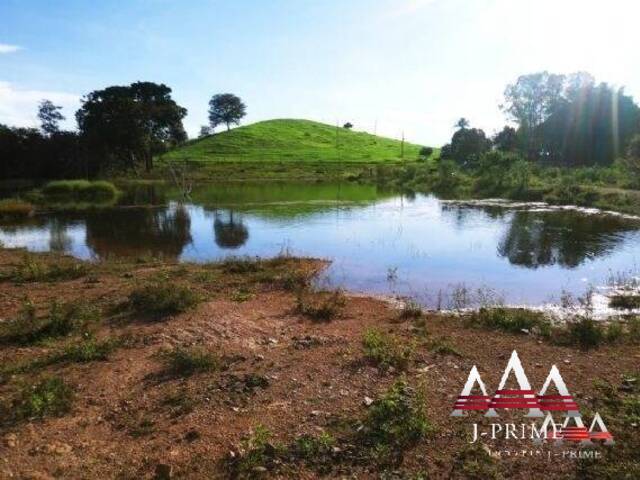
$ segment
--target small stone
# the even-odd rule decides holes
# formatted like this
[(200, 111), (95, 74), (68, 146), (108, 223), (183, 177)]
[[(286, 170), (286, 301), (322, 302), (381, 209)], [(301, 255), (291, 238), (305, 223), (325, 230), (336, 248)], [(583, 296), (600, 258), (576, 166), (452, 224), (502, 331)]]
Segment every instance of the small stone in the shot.
[(521, 332), (525, 334), (529, 334), (531, 332), (528, 329), (524, 328), (523, 329), (522, 327)]
[(263, 473), (267, 472), (267, 468), (263, 466), (257, 466), (252, 469), (254, 473)]
[(4, 443), (6, 447), (11, 448), (15, 448), (17, 445), (17, 435), (13, 433), (7, 433), (3, 438)]
[(314, 416), (319, 416), (323, 413), (319, 410), (313, 410), (312, 412), (311, 410), (311, 415)]
[(571, 362), (570, 360), (566, 359), (564, 361), (565, 364), (570, 364)]
[(278, 343), (277, 339), (271, 337), (269, 338), (268, 339), (268, 343), (273, 344), (274, 344), (274, 345)]
[(167, 464), (161, 463), (156, 465), (155, 474), (154, 480), (170, 480), (172, 477), (172, 466)]
[(369, 406), (373, 404), (374, 400), (371, 398), (367, 396), (365, 396), (364, 399), (364, 404), (367, 406)]

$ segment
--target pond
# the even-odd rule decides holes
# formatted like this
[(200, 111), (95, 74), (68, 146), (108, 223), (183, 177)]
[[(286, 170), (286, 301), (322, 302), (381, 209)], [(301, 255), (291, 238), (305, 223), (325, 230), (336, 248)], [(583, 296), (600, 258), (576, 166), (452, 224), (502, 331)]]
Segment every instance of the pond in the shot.
[(273, 256), (284, 252), (333, 260), (322, 281), (354, 291), (371, 293), (411, 295), (429, 307), (447, 307), (457, 296), (475, 294), (479, 302), (485, 295), (500, 298), (511, 304), (536, 305), (557, 301), (563, 291), (581, 295), (591, 286), (606, 285), (607, 279), (622, 272), (634, 271), (640, 247), (640, 220), (621, 216), (529, 205), (476, 204), (441, 200), (432, 195), (405, 195), (369, 185), (328, 183), (312, 184), (281, 183), (244, 184), (199, 185), (184, 203), (178, 190), (166, 186), (150, 185), (127, 189), (117, 206), (41, 214), (20, 223), (0, 225), (0, 242), (8, 247), (25, 247), (32, 251), (52, 251), (68, 253), (82, 259), (152, 255), (185, 261), (208, 261), (230, 256)]

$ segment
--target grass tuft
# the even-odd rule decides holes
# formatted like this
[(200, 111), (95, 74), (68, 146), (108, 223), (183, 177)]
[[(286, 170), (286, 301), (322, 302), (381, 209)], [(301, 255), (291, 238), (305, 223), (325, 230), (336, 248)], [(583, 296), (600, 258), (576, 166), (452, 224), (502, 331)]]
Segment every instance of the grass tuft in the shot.
[(129, 303), (135, 312), (141, 315), (149, 316), (160, 319), (172, 315), (182, 313), (196, 306), (200, 301), (199, 295), (188, 287), (183, 285), (154, 283), (134, 289), (129, 296)]
[(197, 373), (213, 371), (220, 368), (220, 359), (212, 353), (199, 348), (188, 348), (178, 347), (178, 348), (162, 353), (162, 359), (167, 372), (176, 376), (189, 376)]
[(61, 416), (70, 411), (74, 397), (73, 389), (69, 386), (59, 377), (52, 377), (41, 380), (38, 384), (25, 386), (15, 404), (15, 411), (18, 419), (37, 418), (41, 418), (47, 416)]
[(327, 322), (335, 318), (340, 314), (346, 303), (346, 300), (341, 290), (327, 291), (318, 291), (305, 289), (298, 291), (296, 298), (296, 308), (297, 312), (317, 322)]
[(15, 220), (29, 217), (33, 213), (34, 209), (33, 205), (31, 203), (17, 199), (4, 199), (0, 201), (0, 220)]
[(366, 331), (362, 341), (365, 358), (381, 368), (386, 368), (393, 367), (404, 371), (408, 366), (413, 356), (415, 346), (410, 343), (408, 344), (395, 337), (372, 328)]
[(60, 180), (47, 183), (43, 189), (44, 195), (57, 198), (64, 197), (65, 199), (90, 201), (105, 200), (114, 198), (118, 195), (118, 190), (112, 183), (105, 181), (71, 180)]

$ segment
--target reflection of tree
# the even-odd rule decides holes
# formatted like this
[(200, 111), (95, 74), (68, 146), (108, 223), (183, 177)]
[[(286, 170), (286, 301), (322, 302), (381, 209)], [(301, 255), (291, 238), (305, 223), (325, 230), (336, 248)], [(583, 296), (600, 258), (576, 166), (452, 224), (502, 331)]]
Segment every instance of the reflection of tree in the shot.
[(604, 255), (612, 251), (622, 240), (620, 233), (634, 229), (633, 225), (621, 218), (602, 215), (585, 215), (574, 212), (533, 212), (521, 211), (515, 213), (505, 234), (498, 246), (498, 254), (506, 258), (513, 264), (534, 268), (546, 265), (558, 264), (570, 268), (576, 267), (588, 259)]
[(191, 240), (190, 228), (191, 222), (187, 209), (181, 205), (170, 208), (135, 208), (119, 211), (115, 214), (111, 215), (103, 213), (91, 214), (86, 217), (86, 242), (98, 256), (102, 257), (112, 254), (120, 256), (132, 256), (146, 254), (151, 254), (156, 256), (177, 257)]
[(70, 250), (72, 241), (67, 232), (69, 225), (69, 223), (60, 218), (53, 217), (49, 223), (49, 247), (51, 251), (58, 252), (66, 252)]
[(249, 236), (248, 230), (241, 219), (234, 219), (233, 211), (229, 210), (227, 221), (222, 220), (219, 214), (215, 213), (214, 226), (215, 242), (220, 248), (231, 249), (235, 249), (240, 247), (245, 244)]

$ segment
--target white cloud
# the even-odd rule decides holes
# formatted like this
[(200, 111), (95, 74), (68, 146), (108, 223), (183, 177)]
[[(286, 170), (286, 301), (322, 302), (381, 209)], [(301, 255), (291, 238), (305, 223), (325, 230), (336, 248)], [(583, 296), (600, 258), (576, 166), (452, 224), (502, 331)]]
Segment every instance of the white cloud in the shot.
[(0, 81), (0, 123), (11, 126), (28, 127), (34, 127), (38, 125), (37, 114), (37, 110), (39, 102), (44, 99), (49, 99), (55, 104), (63, 107), (62, 113), (67, 118), (63, 124), (63, 128), (74, 128), (75, 124), (74, 115), (80, 104), (80, 95), (63, 92), (40, 90), (21, 89), (8, 82)]
[(0, 54), (11, 53), (21, 50), (22, 50), (22, 47), (15, 45), (0, 43)]

